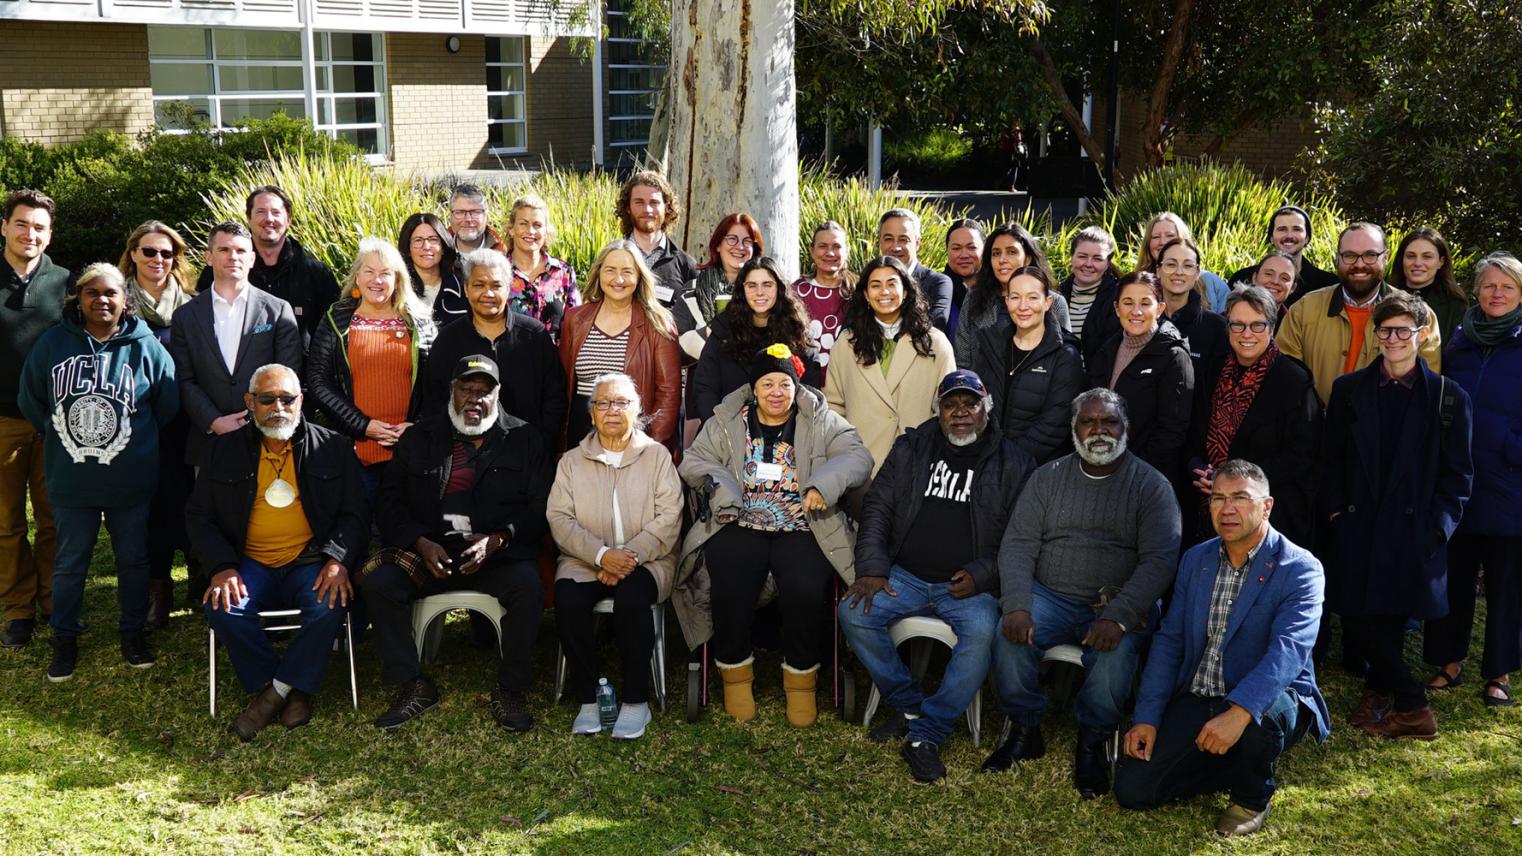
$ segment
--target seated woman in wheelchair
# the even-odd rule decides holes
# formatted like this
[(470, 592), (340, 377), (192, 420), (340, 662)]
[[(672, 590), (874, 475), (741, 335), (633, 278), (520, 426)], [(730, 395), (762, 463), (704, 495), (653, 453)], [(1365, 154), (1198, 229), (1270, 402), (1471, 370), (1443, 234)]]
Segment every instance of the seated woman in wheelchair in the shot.
[(596, 734), (602, 730), (596, 698), (596, 653), (593, 610), (604, 598), (613, 600), (613, 619), (620, 656), (622, 706), (611, 734), (615, 739), (640, 738), (650, 720), (650, 661), (656, 638), (651, 606), (670, 596), (683, 510), (682, 486), (669, 452), (638, 427), (645, 421), (640, 397), (632, 379), (624, 374), (606, 374), (596, 379), (588, 405), (594, 430), (561, 458), (550, 494), (547, 515), (551, 532), (560, 550), (555, 586), (556, 623), (569, 674), (570, 691), (581, 706), (572, 727), (573, 734)]
[(821, 393), (799, 383), (803, 363), (784, 345), (775, 344), (755, 354), (749, 370), (750, 384), (725, 396), (701, 431), (679, 467), (683, 480), (698, 493), (698, 519), (686, 537), (675, 603), (689, 644), (695, 647), (713, 638), (715, 661), (723, 678), (725, 711), (742, 722), (755, 718), (751, 633), (759, 598), (769, 576), (775, 579), (782, 620), (781, 641), (788, 722), (806, 728), (816, 720), (815, 687), (832, 593), (832, 573), (850, 581), (854, 573), (854, 528), (838, 504), (846, 492), (867, 482), (874, 463), (854, 427), (827, 407)]

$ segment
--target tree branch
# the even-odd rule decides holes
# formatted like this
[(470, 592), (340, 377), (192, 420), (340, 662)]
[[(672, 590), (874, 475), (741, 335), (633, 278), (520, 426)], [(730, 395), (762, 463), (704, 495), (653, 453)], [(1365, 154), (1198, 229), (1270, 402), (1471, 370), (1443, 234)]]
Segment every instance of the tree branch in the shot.
[(1058, 103), (1061, 114), (1073, 131), (1079, 143), (1099, 169), (1103, 170), (1104, 160), (1104, 149), (1085, 123), (1081, 112), (1067, 95), (1060, 71), (1042, 43), (1039, 37), (1031, 37), (1032, 49), (1044, 81)]
[(1195, 0), (1174, 0), (1171, 28), (1164, 46), (1162, 59), (1148, 96), (1147, 109), (1147, 123), (1144, 136), (1145, 151), (1150, 165), (1159, 167), (1163, 163), (1166, 140), (1172, 133), (1165, 134), (1169, 96), (1190, 30)]

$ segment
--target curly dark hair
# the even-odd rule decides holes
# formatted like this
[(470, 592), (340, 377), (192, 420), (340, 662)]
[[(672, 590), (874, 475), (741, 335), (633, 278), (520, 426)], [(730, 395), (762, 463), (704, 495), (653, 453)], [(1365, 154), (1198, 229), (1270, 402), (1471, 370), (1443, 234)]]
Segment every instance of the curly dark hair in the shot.
[[(775, 343), (784, 343), (800, 358), (814, 349), (808, 337), (809, 318), (804, 307), (783, 278), (775, 261), (769, 257), (759, 256), (749, 260), (739, 271), (732, 296), (722, 315), (726, 318), (730, 328), (729, 335), (721, 345), (724, 355), (744, 365), (749, 365), (757, 352)], [(768, 313), (766, 326), (757, 327), (753, 322), (754, 315), (744, 293), (744, 284), (748, 276), (756, 270), (764, 270), (777, 286), (774, 308)]]
[(1003, 288), (996, 279), (991, 264), (991, 256), (995, 242), (999, 237), (1010, 236), (1020, 246), (1025, 257), (1025, 266), (1041, 268), (1045, 273), (1048, 281), (1056, 283), (1056, 278), (1039, 243), (1031, 233), (1018, 223), (1010, 223), (995, 229), (987, 235), (975, 287), (971, 289), (965, 298), (962, 310), (963, 317), (975, 317), (981, 315), (1003, 298)]
[(843, 319), (843, 327), (851, 332), (853, 349), (860, 365), (872, 366), (882, 358), (885, 342), (882, 330), (875, 313), (868, 303), (867, 295), (872, 274), (883, 268), (891, 269), (899, 279), (904, 295), (900, 308), (901, 332), (908, 335), (916, 352), (922, 356), (931, 356), (933, 350), (928, 306), (915, 280), (903, 263), (892, 256), (880, 256), (867, 263), (858, 281), (858, 286), (848, 302)]

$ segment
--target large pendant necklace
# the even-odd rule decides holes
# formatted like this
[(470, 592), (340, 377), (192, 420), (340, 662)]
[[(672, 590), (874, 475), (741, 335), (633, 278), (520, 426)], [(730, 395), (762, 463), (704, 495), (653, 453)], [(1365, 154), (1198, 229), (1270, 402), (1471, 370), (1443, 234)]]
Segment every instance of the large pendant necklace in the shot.
[(276, 477), (265, 490), (263, 496), (266, 503), (272, 508), (281, 509), (288, 507), (295, 501), (297, 494), (293, 485), (283, 479), (283, 469), (287, 459), (282, 455), (276, 468)]

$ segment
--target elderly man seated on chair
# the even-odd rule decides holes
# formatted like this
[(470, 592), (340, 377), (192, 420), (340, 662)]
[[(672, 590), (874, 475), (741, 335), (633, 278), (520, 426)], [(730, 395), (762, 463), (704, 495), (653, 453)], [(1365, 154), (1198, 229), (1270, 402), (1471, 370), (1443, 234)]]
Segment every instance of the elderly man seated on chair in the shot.
[(384, 548), (367, 563), (361, 584), (369, 609), (382, 662), (382, 681), (399, 688), (393, 703), (373, 724), (380, 728), (395, 728), (437, 704), (440, 695), (433, 680), (422, 670), (410, 620), (415, 599), (461, 589), (495, 596), (502, 609), (499, 665), (488, 707), (499, 727), (524, 732), (534, 725), (525, 699), (532, 682), (533, 649), (545, 603), (537, 561), (548, 527), (545, 512), (555, 465), (543, 434), (523, 420), (503, 411), (499, 402), (500, 378), (498, 366), (490, 357), (470, 355), (460, 358), (452, 372), (447, 412), (427, 414), (403, 434), (384, 476), (377, 501), (376, 520)]
[(1276, 784), (1276, 760), (1313, 728), (1319, 741), (1329, 733), (1327, 706), (1315, 682), (1312, 654), (1323, 606), (1324, 578), (1319, 560), (1272, 528), (1268, 522), (1273, 503), (1266, 476), (1257, 465), (1234, 459), (1216, 469), (1208, 502), (1217, 537), (1188, 550), (1181, 562), (1170, 608), (1153, 640), (1131, 728), (1125, 739), (1126, 758), (1117, 773), (1116, 798), (1124, 808), (1148, 809), (1174, 799), (1225, 789), (1232, 802), (1217, 821), (1217, 832), (1227, 836), (1254, 833), (1263, 825)]
[[(306, 725), (352, 593), (349, 572), (366, 556), (369, 523), (361, 472), (350, 438), (302, 421), (302, 392), (295, 372), (281, 364), (269, 364), (254, 371), (244, 401), (251, 418), (239, 428), (210, 438), (186, 512), (193, 555), (214, 575), (203, 599), (209, 624), (224, 643), (241, 684), (253, 697), (230, 727), (246, 742), (277, 719), (289, 729)], [(301, 626), (281, 656), (276, 654), (257, 613), (277, 609), (301, 609)]]
[[(903, 740), (901, 752), (915, 781), (932, 782), (946, 775), (938, 750), (985, 681), (999, 619), (996, 553), (1019, 491), (1036, 462), (991, 424), (989, 395), (977, 374), (961, 369), (948, 374), (939, 385), (935, 417), (898, 438), (865, 497), (855, 550), (857, 577), (838, 607), (842, 631), (892, 710), (869, 735), (876, 742)], [(894, 649), (889, 627), (909, 616), (932, 616), (948, 623), (958, 639), (936, 693), (927, 696)]]
[(1086, 800), (1110, 789), (1105, 743), (1122, 721), (1135, 676), (1139, 655), (1159, 599), (1174, 579), (1181, 532), (1180, 509), (1168, 478), (1128, 451), (1125, 402), (1112, 391), (1096, 387), (1074, 399), (1071, 427), (1075, 452), (1038, 468), (1021, 493), (998, 554), (1003, 621), (994, 651), (994, 671), (999, 707), (1012, 723), (1008, 738), (982, 765), (985, 773), (1006, 770), (1016, 761), (1039, 758), (1046, 751), (1040, 725), (1045, 706), (1038, 670), (1045, 651), (1059, 645), (1081, 644), (1085, 678), (1073, 705), (1079, 730), (1074, 759), (1074, 785)]

